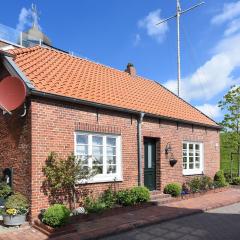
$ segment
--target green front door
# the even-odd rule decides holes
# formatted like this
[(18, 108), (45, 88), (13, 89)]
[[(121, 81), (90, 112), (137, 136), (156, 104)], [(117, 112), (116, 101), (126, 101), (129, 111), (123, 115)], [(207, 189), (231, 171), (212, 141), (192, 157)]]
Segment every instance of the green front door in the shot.
[(155, 190), (156, 188), (156, 143), (155, 139), (145, 138), (144, 141), (144, 185), (150, 190)]

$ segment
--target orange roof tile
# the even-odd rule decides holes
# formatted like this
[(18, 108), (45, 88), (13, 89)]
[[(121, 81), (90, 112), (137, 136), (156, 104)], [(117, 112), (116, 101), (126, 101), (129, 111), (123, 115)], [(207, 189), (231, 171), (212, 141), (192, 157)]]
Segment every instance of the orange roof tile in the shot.
[(93, 102), (117, 107), (175, 119), (203, 124), (205, 125), (218, 126), (215, 122), (156, 82), (138, 76), (134, 77), (123, 71), (118, 70), (77, 57), (72, 56), (66, 53), (53, 49), (37, 46), (36, 47), (21, 49), (16, 49), (9, 51), (15, 55), (14, 61), (19, 68), (33, 84), (38, 91), (70, 97)]

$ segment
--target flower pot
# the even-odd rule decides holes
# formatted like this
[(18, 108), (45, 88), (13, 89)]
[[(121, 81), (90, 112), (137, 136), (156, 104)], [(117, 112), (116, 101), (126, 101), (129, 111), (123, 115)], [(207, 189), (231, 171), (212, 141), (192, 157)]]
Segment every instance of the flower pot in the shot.
[(4, 225), (11, 226), (17, 226), (22, 224), (25, 223), (26, 219), (26, 215), (24, 214), (20, 215), (3, 215), (3, 219)]

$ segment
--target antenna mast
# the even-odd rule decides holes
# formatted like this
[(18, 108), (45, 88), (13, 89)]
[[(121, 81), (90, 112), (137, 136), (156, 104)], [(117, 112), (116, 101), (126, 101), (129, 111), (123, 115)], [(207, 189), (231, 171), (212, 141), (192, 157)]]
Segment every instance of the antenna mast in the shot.
[(177, 95), (180, 96), (181, 88), (181, 54), (180, 37), (180, 16), (198, 7), (203, 4), (204, 4), (204, 2), (200, 2), (200, 3), (193, 6), (185, 10), (181, 10), (180, 0), (176, 0), (176, 14), (172, 16), (167, 18), (156, 24), (157, 25), (159, 25), (168, 21), (174, 18), (176, 18), (177, 26), (177, 72), (178, 70), (177, 79)]

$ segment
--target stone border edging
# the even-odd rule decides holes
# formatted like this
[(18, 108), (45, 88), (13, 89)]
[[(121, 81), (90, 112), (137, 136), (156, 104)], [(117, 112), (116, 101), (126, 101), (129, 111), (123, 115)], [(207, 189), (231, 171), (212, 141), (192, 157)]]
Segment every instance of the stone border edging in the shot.
[(51, 238), (51, 237), (55, 237), (61, 235), (66, 235), (72, 233), (77, 232), (77, 230), (74, 225), (67, 225), (61, 228), (56, 229), (46, 225), (39, 220), (34, 220), (33, 224), (33, 228), (37, 229), (38, 230)]

